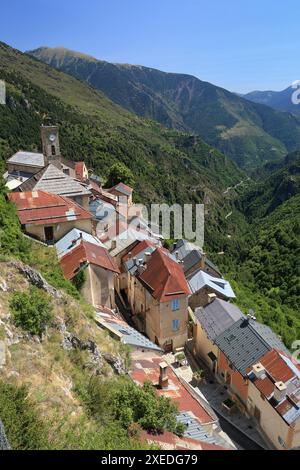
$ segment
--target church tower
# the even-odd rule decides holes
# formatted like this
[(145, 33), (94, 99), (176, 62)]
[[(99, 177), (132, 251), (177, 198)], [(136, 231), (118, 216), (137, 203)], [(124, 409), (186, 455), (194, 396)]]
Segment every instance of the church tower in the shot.
[(60, 156), (59, 133), (57, 126), (41, 126), (42, 151), (45, 157), (47, 158), (48, 162), (59, 157)]

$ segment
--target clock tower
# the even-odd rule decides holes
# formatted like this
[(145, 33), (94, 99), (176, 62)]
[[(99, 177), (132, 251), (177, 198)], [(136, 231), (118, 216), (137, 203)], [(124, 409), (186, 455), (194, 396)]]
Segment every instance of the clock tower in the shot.
[(49, 162), (51, 159), (55, 159), (60, 156), (59, 133), (57, 126), (41, 126), (41, 131), (42, 147), (44, 156), (46, 157)]

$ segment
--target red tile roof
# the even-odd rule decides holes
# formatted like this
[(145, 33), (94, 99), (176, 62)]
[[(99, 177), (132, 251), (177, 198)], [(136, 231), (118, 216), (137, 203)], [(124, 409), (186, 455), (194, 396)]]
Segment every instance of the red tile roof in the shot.
[(77, 273), (83, 263), (87, 263), (102, 267), (104, 269), (114, 272), (119, 273), (119, 270), (113, 258), (111, 257), (106, 249), (102, 247), (86, 241), (82, 241), (80, 245), (77, 246), (60, 260), (61, 265), (64, 275), (68, 279), (72, 279)]
[[(198, 419), (202, 425), (214, 422), (215, 418), (209, 414), (207, 410), (198, 402), (184, 386), (172, 369), (168, 367), (167, 372), (169, 384), (167, 389), (158, 389), (157, 394), (170, 398), (173, 402), (177, 402), (179, 411), (185, 412), (187, 411), (191, 412), (196, 419)], [(151, 352), (147, 353), (147, 352), (134, 351), (132, 354), (132, 365), (130, 375), (133, 380), (138, 384), (143, 385), (145, 381), (151, 381), (153, 385), (157, 385), (159, 382), (159, 365), (162, 361), (162, 356), (156, 353)]]
[(102, 192), (102, 188), (94, 181), (90, 180), (89, 183), (90, 188), (91, 190), (96, 192), (97, 193), (101, 194)]
[(138, 277), (149, 291), (153, 297), (161, 302), (167, 301), (176, 298), (189, 295), (191, 293), (189, 288), (181, 265), (176, 261), (170, 258), (168, 251), (163, 248), (157, 248), (152, 254), (150, 259), (144, 272), (139, 275)]
[[(254, 383), (257, 388), (264, 396), (268, 398), (273, 394), (274, 390), (274, 384), (279, 381), (286, 382), (291, 379), (294, 375), (293, 371), (290, 369), (277, 350), (273, 349), (265, 354), (260, 360), (260, 362), (265, 368), (268, 374), (263, 378), (259, 379), (255, 379)], [(249, 371), (251, 370), (249, 367)]]
[(260, 360), (261, 363), (272, 377), (274, 380), (274, 382), (283, 381), (281, 382), (286, 382), (290, 379), (295, 375), (284, 360), (282, 358), (278, 351), (274, 349), (265, 354)]
[[(260, 379), (255, 378), (253, 382), (255, 386), (269, 401), (269, 402), (287, 423), (290, 424), (296, 419), (298, 419), (298, 413), (287, 413), (293, 409), (298, 410), (300, 402), (300, 379), (299, 366), (294, 362), (293, 358), (277, 350), (273, 349), (265, 354), (260, 360), (261, 364), (265, 367), (266, 373), (264, 377)], [(286, 396), (278, 405), (276, 401), (271, 400), (274, 392), (275, 382), (283, 382), (287, 385)]]
[(143, 431), (141, 434), (142, 439), (151, 444), (153, 443), (159, 445), (161, 449), (168, 450), (229, 450), (229, 449), (216, 445), (186, 437), (179, 437), (174, 434), (170, 432), (165, 432), (162, 434), (154, 435)]
[(10, 200), (16, 204), (20, 223), (23, 225), (29, 224), (34, 225), (40, 225), (60, 223), (75, 220), (92, 219), (92, 214), (77, 204), (72, 200), (66, 197), (45, 192), (41, 190), (31, 192), (18, 192), (10, 193), (9, 196)]
[(149, 247), (153, 247), (158, 246), (149, 240), (142, 240), (144, 241), (139, 241), (130, 251), (130, 255), (128, 252), (127, 254), (123, 256), (122, 261), (125, 262), (130, 258), (137, 257), (139, 253), (140, 253)]
[(132, 194), (133, 190), (132, 188), (125, 184), (121, 182), (117, 184), (110, 189), (109, 188), (109, 192), (113, 193), (115, 192), (119, 192), (123, 194), (128, 195)]

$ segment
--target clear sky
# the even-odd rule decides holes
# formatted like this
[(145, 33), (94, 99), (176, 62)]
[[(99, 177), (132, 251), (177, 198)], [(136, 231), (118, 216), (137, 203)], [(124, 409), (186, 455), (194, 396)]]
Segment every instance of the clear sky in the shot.
[(23, 51), (41, 46), (63, 46), (86, 53), (107, 61), (145, 65), (167, 71), (193, 74), (199, 78), (238, 92), (245, 92), (257, 89), (283, 89), (296, 80), (300, 79), (300, 22), (299, 17), (300, 3), (295, 0), (150, 0), (9, 0), (0, 2), (0, 40)]

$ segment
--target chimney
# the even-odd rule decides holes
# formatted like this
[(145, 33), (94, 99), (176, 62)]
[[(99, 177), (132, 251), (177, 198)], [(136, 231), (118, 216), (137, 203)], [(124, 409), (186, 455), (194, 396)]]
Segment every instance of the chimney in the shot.
[(151, 256), (151, 252), (146, 252), (144, 258), (145, 263), (148, 263), (150, 260)]
[(168, 377), (167, 373), (168, 365), (166, 362), (161, 362), (159, 365), (160, 370), (159, 379), (159, 388), (164, 389), (168, 387)]
[(252, 371), (257, 379), (261, 379), (265, 377), (266, 373), (266, 371), (264, 367), (261, 363), (258, 363), (254, 365), (253, 364)]
[(208, 304), (211, 304), (217, 297), (215, 293), (212, 293), (208, 294)]
[(83, 237), (83, 235), (81, 231), (79, 234), (79, 238), (82, 239)]
[(115, 249), (117, 245), (117, 241), (115, 239), (111, 241), (111, 251)]
[(281, 381), (274, 383), (274, 393), (273, 397), (278, 403), (284, 399), (286, 395), (287, 387), (285, 383)]
[(175, 254), (177, 262), (179, 259), (179, 251), (176, 251)]
[(200, 268), (204, 270), (206, 265), (206, 253), (202, 252), (201, 255), (200, 264)]
[(137, 265), (137, 259), (138, 258), (134, 257), (132, 259), (134, 265)]
[(143, 259), (138, 259), (137, 268), (138, 273), (141, 274), (146, 270), (146, 266), (147, 265), (143, 264)]

